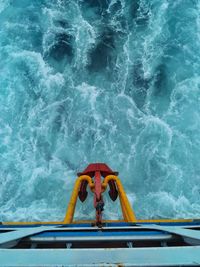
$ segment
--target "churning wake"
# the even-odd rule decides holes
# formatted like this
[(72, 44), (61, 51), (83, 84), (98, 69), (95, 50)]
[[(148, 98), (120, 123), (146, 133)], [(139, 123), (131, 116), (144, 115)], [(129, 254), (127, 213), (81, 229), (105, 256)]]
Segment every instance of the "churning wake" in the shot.
[[(113, 169), (118, 170), (122, 181), (138, 218), (155, 218), (200, 217), (200, 29), (200, 0), (194, 0), (50, 0), (0, 0), (0, 186), (0, 220), (62, 220), (72, 190), (76, 172), (82, 170), (91, 162), (105, 162)], [(111, 209), (114, 205), (106, 201), (106, 217), (118, 217), (117, 208)], [(79, 216), (85, 218), (93, 215), (93, 210), (79, 206)]]

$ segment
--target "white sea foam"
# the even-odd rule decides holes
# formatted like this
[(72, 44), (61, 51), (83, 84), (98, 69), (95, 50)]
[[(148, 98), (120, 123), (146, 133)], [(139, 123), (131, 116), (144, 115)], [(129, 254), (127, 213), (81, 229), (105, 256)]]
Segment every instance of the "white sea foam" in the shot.
[[(194, 1), (114, 1), (53, 1), (53, 2), (27, 1), (0, 1), (1, 24), (0, 35), (0, 160), (0, 216), (2, 220), (57, 220), (63, 217), (73, 186), (76, 172), (83, 170), (89, 162), (105, 162), (112, 168), (117, 170), (138, 218), (173, 217), (199, 217), (199, 158), (200, 152), (199, 67), (200, 63), (199, 42), (199, 5)], [(92, 194), (84, 206), (78, 205), (76, 216), (85, 219), (94, 217)], [(111, 203), (107, 194), (105, 198), (106, 203), (105, 218), (120, 218), (119, 203)]]

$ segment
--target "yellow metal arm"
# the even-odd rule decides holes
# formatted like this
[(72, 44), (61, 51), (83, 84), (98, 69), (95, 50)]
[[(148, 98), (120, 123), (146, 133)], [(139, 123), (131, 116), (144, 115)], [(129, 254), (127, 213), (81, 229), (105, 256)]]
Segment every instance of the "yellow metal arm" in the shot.
[(64, 219), (64, 223), (67, 224), (72, 223), (74, 215), (76, 204), (78, 196), (80, 186), (82, 181), (87, 181), (91, 190), (94, 188), (94, 184), (91, 177), (86, 175), (81, 175), (83, 176), (78, 177), (75, 183), (73, 191), (69, 202), (65, 218)]
[(119, 178), (118, 177), (113, 175), (106, 176), (102, 184), (102, 186), (105, 190), (107, 188), (108, 182), (112, 180), (116, 183), (119, 195), (122, 212), (124, 219), (124, 221), (129, 222), (136, 222), (136, 217), (125, 192), (121, 182)]

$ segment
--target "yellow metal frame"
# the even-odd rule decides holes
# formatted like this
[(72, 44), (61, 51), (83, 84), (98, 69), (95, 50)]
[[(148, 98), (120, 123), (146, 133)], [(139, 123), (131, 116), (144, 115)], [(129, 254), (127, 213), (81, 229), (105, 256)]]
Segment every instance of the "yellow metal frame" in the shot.
[[(103, 191), (105, 191), (107, 187), (109, 181), (113, 180), (116, 184), (118, 190), (120, 201), (122, 211), (125, 223), (126, 222), (136, 222), (136, 218), (134, 213), (129, 202), (122, 185), (119, 178), (118, 177), (113, 175), (108, 175), (110, 176), (105, 177), (104, 182), (103, 180), (102, 187)], [(87, 181), (92, 192), (94, 188), (94, 184), (92, 178), (86, 175), (83, 175), (78, 178), (75, 184), (74, 188), (68, 207), (64, 221), (64, 223), (68, 224), (73, 222), (74, 213), (79, 191), (80, 185), (82, 181)]]
[[(141, 220), (137, 220), (134, 212), (131, 206), (120, 180), (117, 176), (113, 175), (109, 175), (103, 179), (102, 188), (103, 192), (107, 189), (108, 183), (111, 180), (115, 182), (119, 195), (120, 202), (123, 218), (123, 220), (103, 220), (103, 222), (123, 222), (142, 223), (147, 222), (151, 223), (172, 222), (188, 222), (197, 221), (197, 219), (193, 220), (194, 219), (171, 219)], [(36, 225), (51, 224), (60, 224), (83, 223), (90, 223), (95, 222), (90, 220), (78, 221), (73, 221), (78, 195), (79, 189), (82, 182), (83, 181), (87, 181), (90, 189), (92, 191), (94, 191), (94, 183), (91, 177), (86, 175), (83, 175), (78, 177), (75, 183), (74, 187), (68, 206), (65, 217), (63, 221), (45, 222), (3, 222), (4, 225), (31, 225), (38, 224)]]

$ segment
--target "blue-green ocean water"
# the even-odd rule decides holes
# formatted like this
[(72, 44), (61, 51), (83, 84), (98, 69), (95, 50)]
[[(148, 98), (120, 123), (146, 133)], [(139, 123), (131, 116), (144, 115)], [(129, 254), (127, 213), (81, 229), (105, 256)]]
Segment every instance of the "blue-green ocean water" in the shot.
[[(63, 218), (77, 172), (82, 170), (91, 162), (105, 162), (112, 168), (118, 171), (138, 218), (200, 217), (200, 25), (200, 0), (33, 0), (0, 0), (0, 220), (58, 220)], [(119, 217), (118, 208), (106, 199), (105, 216), (112, 218)], [(93, 210), (88, 207), (93, 203), (88, 201), (83, 209), (80, 205), (77, 216), (82, 218), (93, 217)]]

